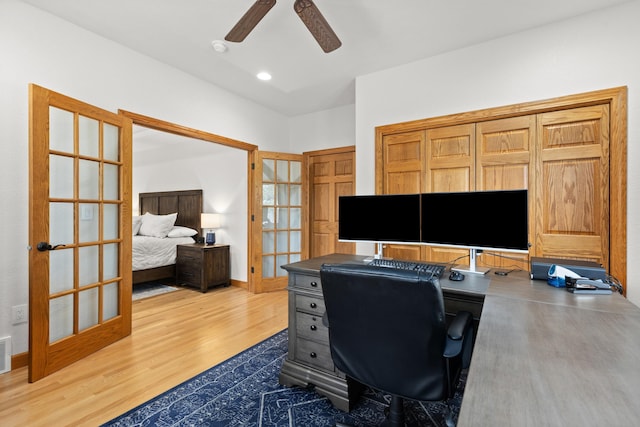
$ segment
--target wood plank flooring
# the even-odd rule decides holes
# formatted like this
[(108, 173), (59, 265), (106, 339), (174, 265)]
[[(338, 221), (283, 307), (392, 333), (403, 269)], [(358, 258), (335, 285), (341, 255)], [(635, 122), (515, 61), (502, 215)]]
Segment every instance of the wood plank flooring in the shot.
[(287, 327), (288, 323), (286, 290), (255, 295), (243, 289), (232, 287), (211, 289), (205, 294), (189, 289), (185, 289), (133, 302), (133, 331), (132, 335), (74, 364), (35, 383), (29, 384), (27, 380), (27, 368), (22, 368), (0, 375), (0, 426), (97, 426), (119, 415)]

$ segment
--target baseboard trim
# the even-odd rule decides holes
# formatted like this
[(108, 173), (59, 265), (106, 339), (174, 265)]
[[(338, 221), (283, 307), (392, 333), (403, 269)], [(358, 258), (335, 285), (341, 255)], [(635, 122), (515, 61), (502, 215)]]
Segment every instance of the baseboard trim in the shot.
[(15, 370), (24, 367), (28, 366), (29, 353), (27, 352), (18, 354), (12, 356), (11, 361), (11, 370)]

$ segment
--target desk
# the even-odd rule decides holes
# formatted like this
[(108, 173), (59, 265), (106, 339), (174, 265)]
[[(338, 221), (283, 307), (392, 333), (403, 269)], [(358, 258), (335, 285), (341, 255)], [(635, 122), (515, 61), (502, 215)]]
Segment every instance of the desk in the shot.
[[(540, 281), (531, 281), (527, 272), (514, 272), (506, 276), (468, 274), (463, 282), (450, 282), (444, 274), (441, 283), (447, 313), (470, 308), (479, 322), (476, 341), (458, 422), (458, 427), (481, 426), (538, 426), (637, 425), (640, 419), (640, 406), (636, 401), (640, 393), (640, 309), (619, 295), (574, 295)], [(281, 371), (280, 380), (283, 385), (315, 385), (318, 392), (329, 397), (334, 405), (348, 412), (359, 391), (324, 358), (321, 367), (316, 364), (318, 357), (330, 357), (330, 352), (305, 361), (302, 355), (308, 348), (300, 345), (300, 333), (314, 325), (321, 336), (302, 338), (305, 345), (311, 343), (328, 352), (328, 338), (320, 325), (304, 323), (305, 315), (319, 322), (320, 311), (313, 315), (301, 305), (315, 303), (317, 310), (324, 310), (318, 271), (323, 263), (364, 262), (364, 256), (334, 254), (283, 266), (289, 273), (289, 353)]]
[(458, 423), (458, 427), (477, 426), (624, 426), (637, 425), (640, 421), (640, 406), (636, 403), (640, 390), (640, 309), (619, 295), (575, 295), (548, 285), (543, 281), (532, 281), (524, 271), (504, 277), (492, 277), (486, 294)]

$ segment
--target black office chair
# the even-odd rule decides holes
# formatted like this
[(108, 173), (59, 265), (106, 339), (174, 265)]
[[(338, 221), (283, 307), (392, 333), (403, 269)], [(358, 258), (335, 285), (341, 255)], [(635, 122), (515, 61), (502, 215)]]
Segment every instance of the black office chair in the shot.
[[(349, 377), (363, 384), (393, 396), (384, 425), (404, 426), (404, 398), (419, 401), (446, 401), (448, 407), (461, 369), (469, 366), (473, 337), (472, 315), (468, 312), (461, 312), (447, 324), (442, 293), (438, 279), (424, 273), (366, 265), (346, 264), (324, 264), (320, 271), (325, 303), (331, 353), (335, 366)], [(453, 425), (452, 412), (448, 410), (447, 425)]]

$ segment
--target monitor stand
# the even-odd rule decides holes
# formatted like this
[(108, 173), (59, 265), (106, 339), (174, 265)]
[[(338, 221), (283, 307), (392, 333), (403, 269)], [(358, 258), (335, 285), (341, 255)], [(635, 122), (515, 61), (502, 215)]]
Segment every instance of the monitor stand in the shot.
[(483, 267), (478, 268), (476, 263), (477, 251), (475, 248), (470, 249), (469, 262), (469, 267), (462, 265), (453, 267), (452, 270), (458, 271), (464, 273), (478, 274), (485, 275), (489, 270), (489, 268)]
[(375, 254), (371, 257), (367, 257), (364, 261), (365, 263), (369, 263), (373, 261), (373, 259), (381, 259), (384, 257), (382, 256), (383, 250), (383, 243), (381, 242), (376, 242), (376, 247), (377, 249)]

